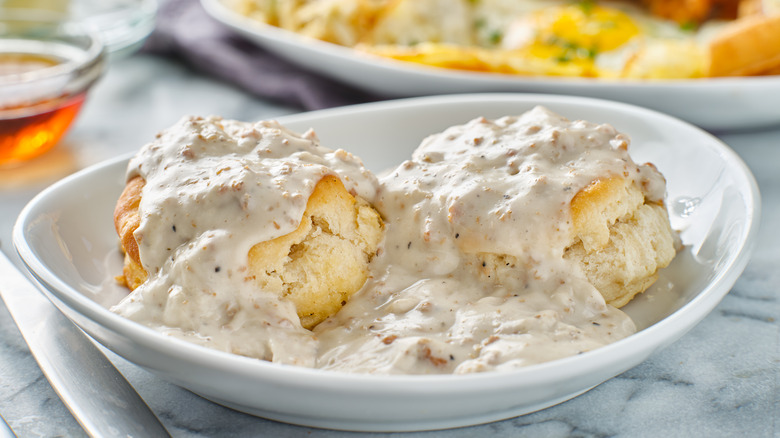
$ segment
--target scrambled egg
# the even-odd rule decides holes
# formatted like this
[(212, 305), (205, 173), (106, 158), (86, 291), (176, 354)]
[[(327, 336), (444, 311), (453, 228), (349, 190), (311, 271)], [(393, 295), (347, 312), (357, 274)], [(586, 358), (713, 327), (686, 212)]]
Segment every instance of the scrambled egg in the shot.
[(555, 73), (561, 66), (566, 65), (577, 69), (583, 76), (597, 76), (596, 60), (605, 53), (609, 53), (624, 47), (643, 33), (638, 23), (627, 14), (618, 10), (601, 6), (565, 5), (544, 8), (523, 16), (510, 26), (502, 46), (509, 50), (518, 50), (515, 56), (550, 61), (549, 73)]
[(681, 23), (651, 15), (641, 2), (624, 1), (504, 0), (222, 0), (230, 7), (249, 17), (305, 35), (385, 57), (445, 68), (527, 75), (654, 79), (704, 77), (710, 74), (710, 41), (728, 22), (721, 20), (711, 20), (703, 24)]
[[(409, 41), (400, 36), (412, 34), (400, 32), (397, 38), (377, 38), (373, 31), (357, 47), (362, 50), (391, 58), (448, 68), (528, 75), (653, 78), (688, 77), (702, 77), (706, 66), (706, 53), (693, 32), (681, 28), (677, 24), (647, 16), (641, 9), (625, 4), (594, 4), (590, 2), (518, 1), (509, 2), (452, 0), (446, 14), (440, 16), (440, 21), (450, 23), (450, 28), (468, 29), (472, 31), (460, 31), (458, 40), (445, 32), (438, 33), (440, 37)], [(424, 26), (409, 13), (380, 18), (381, 27), (403, 30), (418, 22), (418, 29), (437, 27), (435, 22)], [(402, 0), (396, 3), (396, 9), (413, 2), (418, 10), (436, 2), (417, 0)], [(458, 10), (470, 5), (469, 14)]]

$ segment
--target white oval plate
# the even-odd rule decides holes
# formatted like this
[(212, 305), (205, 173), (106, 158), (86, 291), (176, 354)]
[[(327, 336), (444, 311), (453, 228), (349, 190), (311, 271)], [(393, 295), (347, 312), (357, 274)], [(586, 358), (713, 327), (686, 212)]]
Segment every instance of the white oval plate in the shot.
[(252, 20), (229, 9), (219, 0), (200, 0), (209, 14), (265, 49), (296, 64), (340, 81), (383, 96), (402, 97), (456, 93), (489, 92), (519, 92), (564, 94), (609, 99), (647, 107), (676, 116), (709, 130), (728, 130), (780, 125), (780, 100), (766, 97), (780, 95), (780, 76), (746, 77), (653, 81), (639, 80), (602, 80), (589, 78), (533, 77), (441, 69), (374, 56), (345, 47), (302, 36), (289, 31)]
[(656, 285), (626, 307), (641, 331), (621, 341), (584, 354), (510, 372), (467, 375), (410, 376), (355, 375), (279, 365), (217, 351), (165, 336), (106, 310), (128, 292), (114, 282), (122, 264), (112, 220), (113, 207), (123, 187), (127, 156), (80, 171), (43, 191), (22, 211), (13, 232), (14, 243), (26, 266), (43, 285), (49, 298), (84, 331), (118, 354), (164, 378), (216, 402), (258, 416), (307, 426), (364, 431), (403, 431), (455, 427), (494, 421), (532, 412), (567, 400), (642, 362), (655, 351), (676, 340), (707, 315), (731, 288), (748, 261), (748, 250), (756, 236), (760, 201), (756, 184), (746, 165), (722, 142), (695, 127), (659, 113), (615, 102), (558, 96), (489, 94), (421, 98), (354, 106), (284, 117), (279, 120), (299, 132), (313, 126), (325, 146), (346, 148), (364, 159), (368, 167), (378, 172), (402, 162), (425, 136), (481, 115), (489, 117), (518, 114), (540, 104), (573, 119), (607, 122), (633, 137), (631, 151), (637, 161), (653, 161), (667, 178), (672, 221), (687, 247), (662, 274)]

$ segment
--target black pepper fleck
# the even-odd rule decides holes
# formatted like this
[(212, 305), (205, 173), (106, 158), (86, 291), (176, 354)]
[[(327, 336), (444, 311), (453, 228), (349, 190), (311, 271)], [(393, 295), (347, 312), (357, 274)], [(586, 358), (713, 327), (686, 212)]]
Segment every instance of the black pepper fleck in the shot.
[(173, 232), (176, 232), (176, 226), (174, 225), (172, 225), (172, 228)]
[(216, 272), (220, 272), (221, 268), (222, 267), (216, 266), (218, 267), (215, 267), (214, 271)]

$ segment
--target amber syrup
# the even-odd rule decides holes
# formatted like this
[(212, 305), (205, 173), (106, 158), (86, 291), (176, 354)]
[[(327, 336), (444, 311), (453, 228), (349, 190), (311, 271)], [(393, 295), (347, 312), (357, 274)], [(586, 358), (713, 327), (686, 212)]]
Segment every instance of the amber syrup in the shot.
[[(74, 96), (48, 98), (10, 106), (0, 106), (0, 166), (27, 160), (42, 154), (52, 148), (63, 136), (80, 110), (85, 97), (85, 92)], [(19, 53), (0, 53), (0, 75), (28, 72), (57, 65), (64, 61), (60, 58), (41, 54)]]

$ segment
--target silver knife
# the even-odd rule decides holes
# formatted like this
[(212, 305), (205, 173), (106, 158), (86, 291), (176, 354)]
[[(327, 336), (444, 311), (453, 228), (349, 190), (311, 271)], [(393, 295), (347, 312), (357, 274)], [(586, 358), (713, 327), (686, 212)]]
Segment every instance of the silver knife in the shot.
[(6, 423), (4, 418), (0, 414), (0, 438), (16, 438), (16, 436), (8, 424)]
[(168, 432), (140, 396), (123, 376), (89, 338), (48, 301), (42, 294), (12, 263), (0, 250), (0, 295), (23, 336), (34, 358), (55, 391), (88, 435), (95, 437), (169, 437)]

